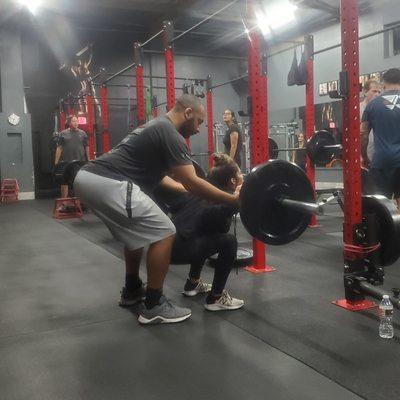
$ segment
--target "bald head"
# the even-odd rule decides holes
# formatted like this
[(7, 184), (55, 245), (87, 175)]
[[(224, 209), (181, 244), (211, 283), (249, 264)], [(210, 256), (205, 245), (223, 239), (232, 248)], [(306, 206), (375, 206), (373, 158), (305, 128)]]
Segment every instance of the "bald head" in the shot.
[(177, 99), (175, 104), (174, 107), (174, 111), (177, 112), (183, 112), (184, 110), (189, 108), (196, 111), (200, 111), (203, 107), (200, 101), (196, 96), (189, 94), (183, 94)]
[(166, 114), (173, 122), (178, 131), (186, 138), (187, 138), (198, 133), (200, 125), (203, 123), (205, 116), (205, 111), (203, 106), (199, 99), (196, 96), (188, 94), (182, 94), (176, 101), (175, 105), (173, 109)]

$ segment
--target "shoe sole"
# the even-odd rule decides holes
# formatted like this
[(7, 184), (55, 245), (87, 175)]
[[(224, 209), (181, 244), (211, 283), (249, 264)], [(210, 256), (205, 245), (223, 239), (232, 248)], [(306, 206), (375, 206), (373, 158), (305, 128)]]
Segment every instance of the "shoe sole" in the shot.
[(224, 307), (219, 305), (211, 304), (205, 304), (204, 306), (206, 310), (211, 311), (231, 311), (239, 309), (243, 307), (244, 306), (244, 302), (243, 304), (235, 306), (228, 307)]
[(189, 297), (193, 297), (197, 295), (198, 294), (203, 294), (207, 293), (211, 291), (211, 287), (209, 290), (203, 291), (198, 291), (194, 290), (190, 291), (184, 291), (181, 293), (185, 296)]
[(176, 323), (181, 322), (187, 319), (191, 316), (191, 313), (181, 317), (175, 318), (165, 318), (161, 316), (156, 316), (150, 319), (147, 318), (142, 315), (139, 315), (138, 320), (139, 324), (157, 324), (172, 323)]
[(205, 292), (189, 291), (183, 291), (182, 294), (187, 297), (193, 297), (197, 295), (198, 294), (207, 293)]

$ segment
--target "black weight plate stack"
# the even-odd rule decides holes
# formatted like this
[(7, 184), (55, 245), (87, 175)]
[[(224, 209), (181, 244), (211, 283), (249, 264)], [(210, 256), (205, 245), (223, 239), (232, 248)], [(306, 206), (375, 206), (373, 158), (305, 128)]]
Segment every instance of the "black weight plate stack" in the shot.
[(305, 202), (314, 202), (314, 191), (307, 177), (301, 168), (292, 163), (278, 159), (269, 161), (254, 168), (246, 178), (240, 194), (240, 215), (244, 226), (253, 237), (266, 244), (279, 245), (284, 245), (298, 238), (305, 230), (309, 224), (311, 215), (305, 212), (292, 209), (279, 203), (278, 199), (282, 197)]
[(377, 236), (380, 243), (380, 258), (383, 266), (388, 266), (393, 264), (400, 258), (400, 215), (396, 207), (392, 201), (381, 195), (370, 195), (362, 197), (362, 201), (363, 215), (370, 214), (374, 214), (375, 216), (377, 229)]
[(326, 166), (335, 156), (338, 150), (334, 148), (326, 148), (323, 146), (328, 146), (335, 145), (335, 139), (331, 133), (327, 131), (321, 130), (316, 132), (315, 132), (313, 136), (308, 140), (306, 146), (308, 155), (315, 166)]
[[(253, 250), (239, 247), (237, 250), (237, 255), (233, 265), (234, 268), (239, 268), (249, 266), (251, 266), (253, 261)], [(215, 268), (218, 255), (218, 253), (213, 255), (208, 259), (208, 261), (210, 266), (214, 268)]]

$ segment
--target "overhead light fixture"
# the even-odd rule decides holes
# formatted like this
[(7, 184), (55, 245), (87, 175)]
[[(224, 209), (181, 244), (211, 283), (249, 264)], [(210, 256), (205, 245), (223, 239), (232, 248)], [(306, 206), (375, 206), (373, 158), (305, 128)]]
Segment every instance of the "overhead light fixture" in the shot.
[(295, 20), (295, 11), (297, 10), (297, 6), (286, 1), (279, 1), (279, 4), (273, 5), (267, 8), (263, 11), (256, 12), (257, 21), (259, 26), (264, 35), (271, 33), (271, 30), (275, 30), (280, 28)]
[(18, 3), (25, 7), (33, 14), (35, 14), (42, 2), (42, 0), (18, 0)]

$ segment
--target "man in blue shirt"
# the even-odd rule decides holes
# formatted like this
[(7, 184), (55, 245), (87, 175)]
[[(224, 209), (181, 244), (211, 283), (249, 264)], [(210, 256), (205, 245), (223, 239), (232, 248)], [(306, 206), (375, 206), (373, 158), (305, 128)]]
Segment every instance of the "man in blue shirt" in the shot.
[[(383, 75), (383, 86), (384, 90), (383, 94), (371, 101), (366, 107), (362, 117), (361, 129), (361, 153), (363, 160), (363, 166), (370, 170), (370, 177), (376, 189), (374, 193), (386, 195), (389, 198), (395, 197), (399, 208), (400, 204), (400, 179), (398, 179), (400, 171), (400, 69), (393, 68), (386, 71)], [(372, 128), (373, 132), (375, 149), (372, 160), (369, 160), (367, 152), (369, 137), (369, 133)]]

